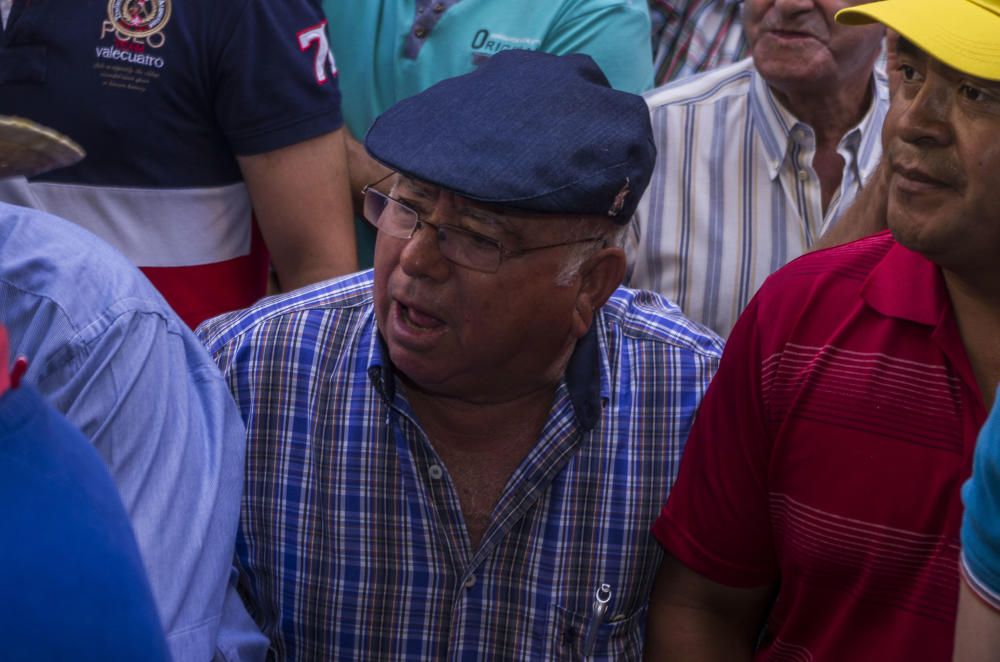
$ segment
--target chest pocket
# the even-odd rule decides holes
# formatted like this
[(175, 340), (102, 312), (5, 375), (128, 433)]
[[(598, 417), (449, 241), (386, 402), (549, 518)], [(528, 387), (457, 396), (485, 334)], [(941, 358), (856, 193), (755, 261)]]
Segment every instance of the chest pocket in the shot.
[(548, 641), (538, 643), (538, 650), (547, 651), (551, 659), (568, 661), (589, 660), (640, 660), (642, 651), (646, 613), (646, 606), (627, 616), (609, 613), (607, 618), (598, 626), (592, 649), (587, 651), (587, 634), (593, 614), (576, 612), (559, 607), (552, 607), (547, 630), (537, 634), (545, 637)]

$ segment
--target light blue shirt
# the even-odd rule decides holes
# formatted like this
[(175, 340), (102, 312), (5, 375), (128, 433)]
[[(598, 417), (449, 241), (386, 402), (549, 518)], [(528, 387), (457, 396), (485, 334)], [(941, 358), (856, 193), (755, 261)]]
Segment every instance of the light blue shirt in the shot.
[(974, 455), (972, 476), (962, 487), (962, 496), (965, 508), (961, 531), (963, 573), (970, 587), (996, 609), (1000, 610), (1000, 398), (994, 405), (990, 415), (980, 433)]
[(125, 258), (93, 235), (72, 224), (44, 213), (0, 203), (0, 319), (8, 327), (11, 358), (24, 355), (30, 362), (25, 377), (90, 440), (111, 471), (130, 519), (174, 660), (261, 659), (267, 641), (255, 630), (231, 584), (232, 559), (243, 483), (244, 428), (223, 380), (200, 344), (149, 283)]

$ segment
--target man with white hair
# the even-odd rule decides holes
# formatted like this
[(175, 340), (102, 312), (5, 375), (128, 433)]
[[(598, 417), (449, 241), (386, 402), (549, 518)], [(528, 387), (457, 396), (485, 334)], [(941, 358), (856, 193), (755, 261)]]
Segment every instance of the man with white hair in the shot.
[(646, 603), (660, 552), (647, 530), (670, 486), (691, 418), (717, 359), (719, 339), (684, 320), (677, 308), (654, 294), (619, 288), (626, 267), (622, 236), (652, 169), (654, 150), (645, 104), (635, 95), (614, 90), (590, 56), (506, 50), (486, 60), (475, 72), (443, 81), (381, 114), (366, 136), (366, 149), (396, 174), (388, 194), (369, 186), (365, 193), (365, 216), (378, 230), (374, 269), (207, 322), (199, 330), (227, 379), (248, 426), (247, 486), (237, 547), (243, 595), (278, 659), (607, 659), (637, 659), (641, 652)]
[(878, 163), (881, 152), (879, 134), (888, 104), (887, 79), (877, 66), (884, 30), (879, 26), (853, 29), (834, 23), (836, 10), (856, 3), (842, 0), (747, 0), (742, 3), (743, 26), (752, 57), (647, 93), (658, 151), (656, 170), (638, 210), (639, 242), (633, 256), (632, 286), (663, 293), (693, 319), (726, 337), (744, 307), (768, 275), (808, 250), (827, 229), (835, 225)]

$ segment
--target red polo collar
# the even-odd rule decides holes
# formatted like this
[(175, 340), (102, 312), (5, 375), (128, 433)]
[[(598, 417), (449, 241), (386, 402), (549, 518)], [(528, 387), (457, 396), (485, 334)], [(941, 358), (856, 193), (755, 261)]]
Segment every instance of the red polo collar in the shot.
[(975, 395), (976, 418), (982, 423), (986, 414), (985, 406), (961, 336), (941, 269), (926, 257), (894, 242), (892, 246), (881, 261), (872, 271), (862, 289), (862, 297), (868, 306), (882, 315), (934, 327), (931, 338), (946, 355), (957, 373)]
[(862, 296), (869, 306), (885, 316), (907, 320), (930, 326), (939, 326), (944, 316), (951, 313), (951, 302), (940, 269), (925, 257), (894, 242), (887, 254), (873, 270), (864, 286)]

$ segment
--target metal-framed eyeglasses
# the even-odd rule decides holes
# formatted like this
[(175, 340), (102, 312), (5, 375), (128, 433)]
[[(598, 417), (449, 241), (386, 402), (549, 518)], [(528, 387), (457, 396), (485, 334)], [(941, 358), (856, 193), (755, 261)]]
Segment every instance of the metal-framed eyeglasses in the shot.
[(389, 236), (400, 239), (410, 239), (425, 225), (435, 232), (439, 249), (443, 257), (460, 266), (481, 272), (496, 273), (505, 259), (517, 257), (534, 252), (569, 245), (606, 240), (599, 236), (531, 247), (508, 249), (499, 240), (459, 226), (445, 223), (431, 223), (421, 218), (419, 213), (402, 202), (369, 186), (364, 186), (364, 217), (372, 225)]

